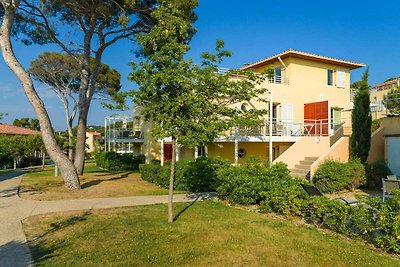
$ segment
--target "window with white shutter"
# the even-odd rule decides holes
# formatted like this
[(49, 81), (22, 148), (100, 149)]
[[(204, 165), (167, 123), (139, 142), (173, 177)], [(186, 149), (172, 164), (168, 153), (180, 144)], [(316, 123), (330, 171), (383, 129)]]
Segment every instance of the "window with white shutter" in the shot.
[(338, 69), (337, 72), (337, 87), (341, 88), (345, 88), (345, 73), (342, 69)]

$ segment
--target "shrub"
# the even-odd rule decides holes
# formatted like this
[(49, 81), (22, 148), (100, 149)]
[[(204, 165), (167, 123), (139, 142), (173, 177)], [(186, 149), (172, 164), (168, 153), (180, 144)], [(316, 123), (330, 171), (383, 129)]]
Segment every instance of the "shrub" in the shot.
[[(175, 169), (175, 173), (174, 188), (177, 190), (181, 190), (194, 192), (209, 191), (214, 191), (216, 188), (216, 172), (221, 168), (229, 166), (229, 162), (216, 158), (210, 158), (200, 157), (195, 160), (185, 160), (176, 162)], [(140, 165), (140, 171), (142, 179), (159, 185), (164, 188), (168, 188), (170, 175), (170, 162), (162, 166), (156, 163), (151, 164), (146, 164)]]
[(261, 192), (262, 200), (260, 204), (260, 211), (265, 212), (274, 212), (278, 214), (290, 216), (296, 215), (297, 216), (302, 216), (303, 208), (304, 210), (305, 200), (309, 198), (307, 194), (300, 186), (302, 180), (296, 179), (284, 179), (279, 183), (274, 183), (274, 185), (269, 187), (266, 191)]
[(313, 180), (314, 185), (319, 188), (323, 192), (332, 192), (341, 190), (345, 189), (349, 182), (348, 177), (348, 171), (345, 164), (339, 162), (328, 160), (321, 164), (314, 175)]
[[(393, 197), (384, 202), (379, 198), (374, 198), (367, 200), (365, 205), (349, 206), (338, 200), (331, 200), (324, 196), (318, 197), (309, 197), (300, 185), (305, 180), (290, 179), (286, 165), (281, 163), (270, 166), (253, 163), (237, 167), (230, 166), (217, 170), (217, 176), (219, 185), (217, 189), (220, 197), (228, 200), (232, 203), (246, 205), (260, 204), (260, 212), (274, 212), (278, 214), (303, 217), (309, 223), (353, 237), (360, 237), (389, 252), (400, 253), (400, 190), (394, 192)], [(347, 163), (340, 163), (332, 161), (328, 161), (321, 166), (315, 180), (322, 187), (327, 190), (334, 190), (348, 188), (356, 188), (365, 182), (365, 171), (362, 164), (358, 161)]]
[(363, 165), (357, 160), (347, 163), (342, 163), (330, 160), (328, 160), (321, 164), (315, 174), (313, 178), (313, 183), (323, 192), (330, 192), (340, 191), (346, 189), (353, 191), (365, 183), (365, 169)]
[(145, 155), (134, 156), (131, 154), (119, 154), (115, 152), (101, 152), (96, 155), (96, 162), (97, 166), (105, 169), (113, 171), (132, 170), (139, 170), (139, 165), (145, 162)]
[(245, 205), (260, 204), (264, 197), (263, 192), (268, 191), (291, 179), (289, 175), (289, 171), (284, 163), (278, 163), (269, 167), (265, 164), (257, 164), (238, 166), (236, 167), (232, 166), (222, 169), (217, 172), (218, 184), (217, 192), (221, 198), (230, 200), (230, 202)]
[(367, 186), (371, 188), (379, 189), (382, 188), (382, 181), (381, 179), (386, 177), (387, 175), (391, 174), (391, 172), (387, 165), (385, 161), (377, 161), (373, 163), (368, 165), (367, 166)]
[(372, 233), (372, 237), (376, 245), (381, 248), (387, 251), (391, 252), (400, 253), (400, 190), (395, 190), (392, 197), (383, 202), (378, 199), (371, 200), (369, 204), (370, 204), (375, 211), (374, 217), (372, 217), (375, 229)]
[(350, 191), (353, 191), (366, 183), (366, 174), (365, 167), (358, 159), (348, 162), (347, 164), (349, 180), (347, 187)]
[(349, 214), (350, 206), (336, 200), (331, 200), (323, 196), (319, 197), (312, 197), (307, 203), (305, 207), (303, 216), (307, 219), (306, 220), (321, 227), (337, 231), (337, 232), (347, 234), (349, 233), (349, 229), (347, 223), (347, 219)]

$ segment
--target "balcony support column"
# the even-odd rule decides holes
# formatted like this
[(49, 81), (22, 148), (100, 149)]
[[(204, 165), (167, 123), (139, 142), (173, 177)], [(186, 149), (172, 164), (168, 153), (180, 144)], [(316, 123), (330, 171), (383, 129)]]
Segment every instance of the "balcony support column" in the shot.
[(180, 157), (179, 152), (179, 146), (176, 142), (176, 151), (175, 149), (176, 153), (176, 162), (180, 161), (179, 160), (179, 155)]
[(164, 166), (164, 139), (162, 139), (161, 142), (161, 149), (160, 162), (161, 166)]
[(273, 114), (273, 96), (272, 91), (268, 90), (269, 94), (270, 94), (269, 107), (269, 163), (271, 167), (273, 161), (272, 154), (272, 145), (273, 147), (272, 138), (272, 132)]
[(198, 148), (197, 145), (194, 149), (194, 156), (196, 160), (198, 157)]
[(237, 137), (235, 137), (234, 148), (234, 165), (237, 166), (238, 166), (238, 141)]

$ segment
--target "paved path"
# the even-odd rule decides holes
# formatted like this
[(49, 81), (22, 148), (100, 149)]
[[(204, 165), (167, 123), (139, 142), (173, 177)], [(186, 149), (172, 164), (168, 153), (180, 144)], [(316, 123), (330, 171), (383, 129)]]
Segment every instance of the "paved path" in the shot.
[[(0, 176), (0, 267), (5, 267), (32, 266), (32, 260), (26, 238), (23, 231), (21, 221), (29, 216), (54, 212), (70, 211), (77, 210), (86, 210), (102, 208), (122, 207), (127, 206), (156, 204), (159, 203), (167, 203), (167, 196), (141, 196), (129, 197), (107, 198), (49, 201), (41, 201), (21, 199), (18, 195), (18, 188), (24, 171), (15, 171)], [(216, 196), (213, 193), (204, 193), (194, 194), (183, 195), (185, 194), (174, 195), (174, 202), (189, 202), (198, 199), (208, 199)]]

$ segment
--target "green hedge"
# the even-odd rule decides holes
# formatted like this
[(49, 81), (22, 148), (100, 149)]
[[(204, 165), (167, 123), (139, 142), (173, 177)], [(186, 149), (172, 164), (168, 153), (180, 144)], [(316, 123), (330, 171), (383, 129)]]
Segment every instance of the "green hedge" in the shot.
[(275, 164), (270, 167), (267, 165), (255, 165), (251, 164), (244, 164), (243, 166), (231, 167), (221, 169), (217, 172), (218, 184), (217, 191), (220, 197), (234, 203), (246, 205), (259, 204), (264, 197), (259, 192), (268, 191), (275, 187), (278, 184), (283, 184), (292, 179), (291, 178), (286, 165), (282, 163)]
[[(301, 187), (302, 180), (290, 178), (289, 173), (285, 164), (279, 163), (269, 167), (265, 165), (247, 165), (236, 167), (230, 166), (217, 170), (217, 191), (222, 199), (226, 199), (235, 204), (248, 205), (259, 204), (260, 212), (272, 212), (283, 215), (302, 217), (309, 223), (322, 228), (330, 229), (347, 236), (361, 238), (388, 252), (400, 253), (400, 190), (394, 193), (393, 197), (384, 202), (379, 198), (372, 198), (365, 201), (367, 203), (357, 206), (349, 206), (339, 200), (331, 200), (324, 196), (318, 197), (310, 197)], [(354, 174), (359, 177), (363, 177), (363, 172), (358, 162), (346, 164), (346, 172), (339, 170), (343, 175)], [(361, 179), (353, 179), (352, 184), (359, 184)], [(334, 172), (333, 166), (338, 165), (329, 164), (329, 171)], [(346, 182), (347, 188), (350, 183)]]
[(391, 174), (391, 172), (387, 165), (385, 161), (377, 161), (375, 162), (366, 166), (367, 180), (367, 186), (370, 188), (381, 190), (382, 186), (382, 178), (386, 178), (386, 176)]
[(347, 189), (353, 191), (357, 188), (366, 183), (365, 166), (358, 161), (352, 161), (347, 163), (343, 163), (329, 160), (321, 164), (314, 175), (313, 180), (314, 185), (318, 187), (322, 192), (332, 192), (341, 191)]
[[(219, 169), (228, 167), (230, 162), (216, 158), (210, 158), (200, 157), (195, 160), (185, 160), (176, 162), (175, 169), (175, 174), (174, 189), (193, 192), (215, 191), (216, 185), (216, 173)], [(164, 188), (168, 188), (170, 175), (170, 163), (168, 162), (163, 166), (162, 166), (155, 162), (150, 164), (141, 164), (139, 167), (142, 179), (159, 185)]]
[(139, 164), (145, 163), (145, 155), (134, 156), (131, 154), (119, 154), (115, 152), (101, 152), (96, 155), (96, 165), (102, 168), (113, 171), (134, 170), (139, 170)]

